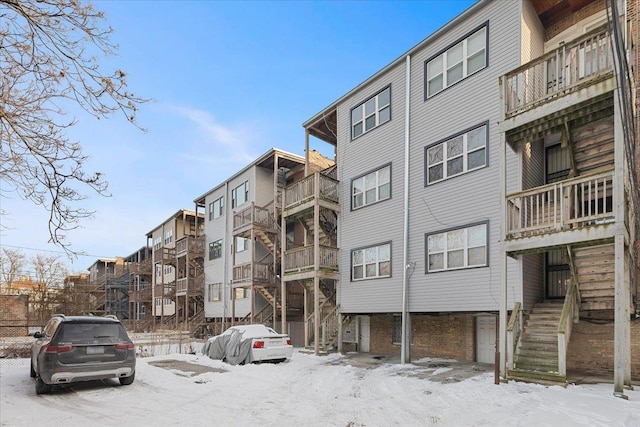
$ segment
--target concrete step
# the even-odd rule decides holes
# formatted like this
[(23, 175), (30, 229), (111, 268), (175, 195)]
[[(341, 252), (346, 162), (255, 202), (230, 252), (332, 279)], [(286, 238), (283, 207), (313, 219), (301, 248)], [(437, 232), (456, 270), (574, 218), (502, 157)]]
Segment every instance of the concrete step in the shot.
[(511, 380), (534, 383), (545, 385), (554, 386), (558, 385), (566, 387), (566, 377), (557, 373), (545, 372), (515, 368), (507, 371), (507, 379)]

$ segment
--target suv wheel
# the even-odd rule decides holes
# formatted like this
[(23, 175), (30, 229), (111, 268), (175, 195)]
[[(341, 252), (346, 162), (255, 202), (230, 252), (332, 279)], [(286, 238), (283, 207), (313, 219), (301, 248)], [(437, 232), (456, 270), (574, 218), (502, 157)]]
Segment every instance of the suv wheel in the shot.
[(36, 373), (33, 366), (33, 361), (31, 361), (30, 368), (30, 377), (32, 378), (36, 378)]
[(35, 390), (37, 395), (46, 394), (50, 392), (52, 388), (53, 387), (49, 384), (44, 383), (42, 379), (39, 377), (37, 377), (36, 380)]
[(135, 371), (131, 376), (127, 377), (120, 377), (119, 380), (120, 384), (123, 385), (129, 385), (133, 383), (135, 378)]

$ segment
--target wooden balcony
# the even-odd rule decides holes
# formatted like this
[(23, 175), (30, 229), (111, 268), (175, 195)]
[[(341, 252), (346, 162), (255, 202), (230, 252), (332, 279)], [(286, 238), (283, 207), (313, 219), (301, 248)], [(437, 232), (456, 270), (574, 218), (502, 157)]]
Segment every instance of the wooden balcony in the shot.
[(186, 236), (176, 241), (175, 254), (176, 257), (180, 257), (188, 254), (197, 257), (203, 257), (205, 250), (204, 236)]
[(204, 295), (204, 278), (201, 274), (201, 276), (193, 278), (181, 278), (176, 280), (176, 296), (184, 296), (188, 294), (191, 296)]
[(164, 261), (164, 264), (171, 264), (171, 265), (175, 264), (175, 248), (163, 247), (153, 251), (153, 263), (160, 263)]
[(507, 240), (523, 238), (609, 224), (615, 220), (613, 207), (614, 171), (610, 171), (569, 179), (513, 194), (507, 196)]
[(284, 205), (285, 215), (290, 215), (310, 207), (316, 202), (321, 205), (337, 211), (339, 210), (339, 200), (338, 187), (339, 181), (323, 174), (316, 172), (291, 185), (285, 190), (284, 197)]
[[(549, 102), (577, 92), (613, 76), (613, 58), (610, 40), (607, 30), (602, 28), (586, 34), (506, 74), (503, 79), (505, 110), (505, 118), (509, 119)], [(589, 96), (595, 96), (599, 93), (593, 93)]]
[[(315, 252), (313, 246), (305, 246), (286, 251), (284, 259), (284, 274), (286, 275), (314, 271), (314, 266)], [(339, 249), (334, 247), (320, 246), (319, 261), (318, 270), (329, 272), (338, 272), (339, 258)]]
[(233, 267), (233, 276), (232, 283), (235, 284), (256, 282), (263, 283), (275, 283), (276, 278), (273, 272), (273, 264), (254, 262), (256, 263), (248, 263), (237, 265)]
[(129, 291), (129, 301), (132, 303), (143, 303), (152, 301), (152, 297), (151, 288), (149, 287), (145, 289), (135, 290)]
[(251, 227), (258, 227), (266, 231), (277, 232), (277, 225), (272, 212), (268, 207), (261, 207), (257, 206), (252, 202), (250, 206), (238, 212), (235, 212), (233, 218), (233, 230), (235, 235), (247, 230), (251, 229)]

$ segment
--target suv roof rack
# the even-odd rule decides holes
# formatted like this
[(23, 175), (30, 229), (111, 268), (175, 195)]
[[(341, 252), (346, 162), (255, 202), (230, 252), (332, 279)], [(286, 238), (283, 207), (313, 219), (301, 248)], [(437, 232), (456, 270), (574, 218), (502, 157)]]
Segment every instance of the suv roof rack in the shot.
[(118, 320), (117, 316), (116, 316), (112, 314), (108, 314), (104, 315), (105, 318), (109, 318), (113, 319)]
[(67, 317), (63, 314), (62, 314), (56, 313), (58, 314), (53, 314), (52, 317), (60, 317), (64, 318)]

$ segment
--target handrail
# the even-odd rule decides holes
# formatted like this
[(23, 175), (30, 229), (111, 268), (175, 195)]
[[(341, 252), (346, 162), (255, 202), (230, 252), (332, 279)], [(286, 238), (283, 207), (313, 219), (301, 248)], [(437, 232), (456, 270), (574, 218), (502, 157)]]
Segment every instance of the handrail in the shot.
[(577, 284), (574, 280), (568, 279), (569, 284), (565, 298), (557, 332), (558, 336), (558, 372), (562, 375), (566, 375), (566, 363), (567, 349), (572, 329), (572, 323), (577, 323), (579, 318), (580, 297), (577, 288)]
[(515, 357), (516, 352), (522, 333), (522, 315), (521, 304), (520, 302), (516, 302), (512, 311), (507, 327), (507, 365), (510, 369), (514, 367)]
[(600, 27), (533, 60), (511, 71), (504, 76), (505, 114), (506, 118), (512, 117), (562, 93), (567, 93), (573, 89), (581, 87), (585, 82), (594, 82), (609, 76), (613, 68), (613, 57), (607, 28)]

